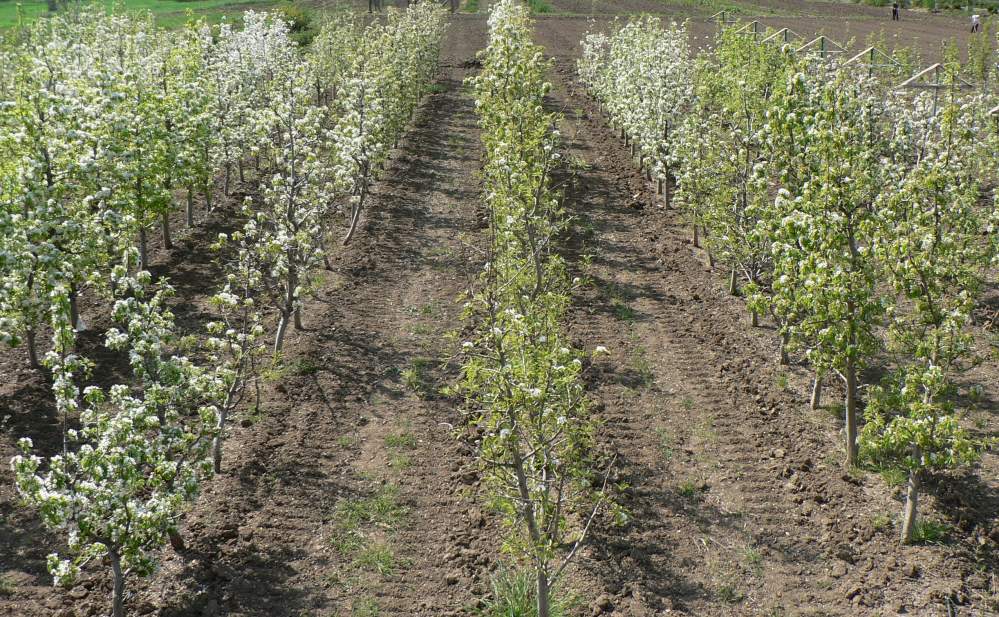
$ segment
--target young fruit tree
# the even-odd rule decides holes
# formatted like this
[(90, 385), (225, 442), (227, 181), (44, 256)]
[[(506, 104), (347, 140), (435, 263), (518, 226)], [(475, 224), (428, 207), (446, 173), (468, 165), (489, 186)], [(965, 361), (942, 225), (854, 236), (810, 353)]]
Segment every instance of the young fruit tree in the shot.
[(275, 90), (268, 106), (259, 110), (254, 119), (261, 127), (258, 133), (264, 140), (260, 147), (273, 149), (273, 167), (267, 180), (261, 188), (261, 204), (257, 208), (248, 197), (245, 211), (249, 219), (237, 237), (242, 250), (253, 252), (259, 268), (256, 278), (260, 283), (260, 290), (277, 310), (280, 318), (273, 346), (275, 354), (282, 350), (287, 328), (293, 321), (297, 328), (302, 328), (301, 313), (302, 301), (312, 288), (318, 267), (323, 263), (321, 218), (327, 205), (333, 198), (333, 172), (326, 146), (325, 111), (311, 104), (311, 80), (303, 64), (285, 67), (282, 77), (275, 80)]
[(183, 503), (195, 497), (201, 480), (212, 472), (208, 451), (218, 423), (218, 405), (224, 385), (211, 373), (182, 356), (172, 355), (173, 317), (164, 307), (165, 290), (150, 293), (148, 272), (130, 279), (123, 265), (115, 269), (120, 294), (113, 311), (119, 326), (107, 332), (108, 347), (128, 353), (139, 391), (129, 384), (117, 384), (109, 388), (89, 387), (83, 391), (81, 406), (77, 381), (80, 364), (73, 358), (64, 363), (53, 354), (51, 365), (56, 383), (57, 404), (64, 413), (79, 411), (80, 429), (69, 429), (63, 452), (45, 458), (32, 453), (31, 439), (20, 439), (22, 454), (12, 458), (18, 492), (27, 503), (39, 509), (44, 524), (67, 532), (68, 555), (49, 554), (48, 567), (57, 585), (72, 585), (86, 564), (107, 561), (113, 574), (112, 617), (125, 617), (125, 583), (128, 574), (146, 575), (154, 569), (153, 552), (175, 531)]
[(785, 213), (778, 224), (772, 226), (773, 302), (788, 318), (785, 326), (791, 342), (806, 348), (806, 355), (818, 373), (838, 372), (845, 383), (846, 466), (857, 464), (857, 437), (861, 371), (880, 345), (876, 330), (886, 319), (887, 302), (878, 286), (879, 272), (872, 248), (878, 229), (874, 202), (882, 187), (878, 151), (870, 141), (872, 132), (867, 121), (868, 102), (862, 87), (840, 76), (830, 81), (798, 74), (793, 79), (798, 82), (794, 87), (814, 103), (800, 112), (799, 121), (807, 124), (809, 140), (802, 153), (809, 180), (798, 195), (783, 193), (775, 210)]
[(560, 327), (570, 302), (571, 284), (553, 243), (564, 223), (557, 196), (551, 187), (551, 175), (560, 158), (557, 148), (556, 118), (544, 111), (543, 99), (550, 87), (543, 79), (548, 66), (541, 50), (531, 42), (531, 26), (526, 8), (513, 0), (502, 0), (491, 9), (489, 45), (483, 55), (483, 71), (472, 80), (486, 154), (484, 175), (491, 236), (489, 260), (469, 307), (471, 314), (482, 319), (476, 340), (464, 343), (465, 362), (460, 390), (466, 397), (471, 422), (482, 431), (479, 451), (485, 475), (509, 528), (505, 547), (529, 563), (535, 578), (534, 599), (539, 617), (550, 617), (552, 597), (605, 499), (606, 475), (601, 488), (591, 456), (593, 424), (588, 420), (580, 354), (569, 347)]
[(947, 469), (975, 462), (983, 445), (961, 427), (954, 405), (955, 387), (952, 376), (974, 361), (974, 342), (970, 327), (974, 308), (985, 282), (988, 266), (996, 257), (994, 241), (988, 239), (999, 221), (999, 210), (981, 205), (976, 154), (978, 136), (973, 121), (974, 108), (958, 101), (952, 88), (949, 102), (925, 125), (928, 133), (923, 158), (910, 170), (897, 189), (883, 194), (877, 205), (883, 228), (872, 246), (897, 297), (888, 331), (889, 346), (898, 359), (896, 370), (872, 391), (865, 415), (867, 422), (862, 434), (865, 453), (878, 465), (904, 470), (909, 475), (901, 537), (902, 543), (911, 543), (917, 520), (919, 493), (923, 477), (930, 470)]

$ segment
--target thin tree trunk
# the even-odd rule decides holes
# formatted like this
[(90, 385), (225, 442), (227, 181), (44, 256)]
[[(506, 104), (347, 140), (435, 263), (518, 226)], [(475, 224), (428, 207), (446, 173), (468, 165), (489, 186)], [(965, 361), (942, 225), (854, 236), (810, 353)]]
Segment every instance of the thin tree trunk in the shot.
[[(908, 477), (908, 481), (901, 533), (901, 544), (909, 544), (912, 542), (917, 516), (920, 481), (918, 470), (911, 470)], [(919, 451), (918, 447), (914, 447), (915, 452), (918, 456)]]
[(274, 354), (280, 353), (283, 347), (283, 343), (288, 324), (291, 319), (291, 315), (282, 314), (277, 331), (273, 350)]
[(816, 410), (821, 406), (822, 384), (822, 375), (816, 371), (813, 382), (812, 395), (811, 393), (810, 406), (811, 410)]
[(342, 245), (345, 246), (349, 243), (356, 230), (361, 214), (361, 204), (358, 204), (354, 209), (352, 215), (350, 225), (348, 232), (342, 241)]
[(109, 558), (111, 562), (113, 577), (112, 612), (112, 617), (125, 617), (124, 602), (125, 581), (122, 569), (121, 558), (116, 551), (109, 551)]
[(544, 570), (539, 567), (537, 573), (537, 597), (538, 617), (550, 617), (550, 593), (548, 577)]
[(211, 212), (213, 208), (213, 202), (211, 184), (206, 184), (203, 193), (207, 212)]
[(737, 276), (737, 269), (734, 267), (732, 267), (730, 275), (728, 293), (733, 296), (738, 295)]
[(241, 183), (245, 183), (244, 167), (243, 160), (240, 158), (237, 162), (238, 174), (239, 180)]
[(172, 249), (173, 245), (170, 231), (169, 212), (164, 212), (161, 221), (161, 225), (164, 243), (164, 247), (167, 249)]
[(696, 222), (693, 226), (693, 231), (692, 242), (694, 247), (700, 248), (699, 235), (699, 231)]
[(847, 452), (846, 467), (852, 467), (857, 464), (858, 454), (857, 431), (857, 391), (856, 368), (852, 360), (848, 360), (845, 373), (846, 388), (845, 407), (846, 440)]
[(140, 270), (148, 270), (147, 232), (144, 226), (139, 228), (139, 236)]
[(222, 451), (224, 432), (226, 428), (228, 412), (228, 407), (223, 407), (220, 412), (219, 417), (219, 421), (217, 427), (217, 433), (213, 439), (212, 446), (212, 452), (214, 473), (218, 474), (221, 473)]
[(281, 308), (281, 318), (275, 340), (274, 353), (277, 354), (282, 350), (284, 338), (289, 322), (298, 321), (296, 316), (295, 299), (294, 292), (298, 285), (297, 273), (295, 270), (291, 270), (288, 275), (287, 286), (285, 292), (284, 304)]
[(71, 326), (76, 330), (80, 332), (80, 320), (78, 300), (78, 293), (74, 284), (70, 289), (69, 297)]
[(189, 229), (194, 226), (194, 191), (193, 186), (189, 186), (187, 192), (186, 217), (186, 223)]
[(302, 321), (301, 312), (301, 307), (296, 307), (294, 311), (294, 325), (295, 329), (301, 331), (305, 329)]
[(660, 178), (661, 179), (657, 179), (657, 195), (663, 195), (664, 193), (664, 183), (662, 179)]
[(36, 334), (33, 328), (28, 328), (25, 332), (25, 344), (27, 351), (30, 366), (35, 369), (40, 369), (41, 367), (38, 358), (36, 340)]
[(780, 342), (779, 357), (779, 361), (780, 365), (785, 366), (789, 365), (790, 361), (789, 356), (787, 350), (788, 336), (786, 333), (781, 335)]
[(230, 192), (231, 168), (231, 164), (227, 163), (225, 167), (224, 181), (223, 186), (223, 194), (228, 197), (231, 193)]
[(754, 310), (750, 310), (751, 316), (751, 327), (755, 327), (754, 328), (759, 326), (759, 317), (758, 313)]

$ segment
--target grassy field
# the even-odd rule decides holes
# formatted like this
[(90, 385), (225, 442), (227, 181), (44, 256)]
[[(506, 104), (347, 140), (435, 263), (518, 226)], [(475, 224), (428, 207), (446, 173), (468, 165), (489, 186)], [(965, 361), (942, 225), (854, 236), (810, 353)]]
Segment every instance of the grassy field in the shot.
[[(150, 11), (155, 15), (158, 23), (165, 27), (175, 27), (184, 23), (188, 18), (189, 12), (196, 17), (204, 17), (212, 21), (220, 21), (225, 15), (236, 19), (246, 8), (266, 8), (280, 4), (274, 0), (127, 0), (123, 1), (101, 0), (100, 3), (116, 10), (135, 11)], [(30, 21), (48, 13), (46, 2), (37, 0), (0, 0), (0, 30), (16, 26), (21, 20)]]

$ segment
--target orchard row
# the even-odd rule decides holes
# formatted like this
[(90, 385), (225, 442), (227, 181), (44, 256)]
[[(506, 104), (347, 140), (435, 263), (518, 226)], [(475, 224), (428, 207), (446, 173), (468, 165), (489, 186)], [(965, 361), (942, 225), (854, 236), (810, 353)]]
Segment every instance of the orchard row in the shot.
[[(265, 13), (245, 12), (242, 30), (196, 22), (178, 32), (165, 32), (145, 20), (88, 11), (41, 21), (17, 34), (2, 51), (0, 138), (0, 338), (12, 345), (25, 344), (31, 364), (48, 370), (63, 429), (63, 452), (40, 457), (27, 437), (19, 442), (24, 454), (12, 460), (20, 496), (39, 511), (45, 524), (66, 534), (67, 551), (47, 558), (56, 583), (72, 584), (87, 563), (108, 563), (113, 574), (113, 616), (123, 617), (126, 575), (151, 573), (157, 548), (174, 536), (184, 504), (194, 499), (202, 482), (220, 469), (227, 417), (254, 388), (269, 309), (279, 316), (272, 349), (280, 352), (289, 323), (301, 326), (303, 301), (314, 291), (319, 269), (329, 265), (331, 244), (354, 234), (372, 182), (435, 76), (446, 16), (437, 5), (423, 4), (370, 24), (345, 16), (326, 23), (306, 53), (297, 47), (284, 20)], [(219, 236), (217, 266), (225, 275), (221, 287), (209, 293), (212, 319), (203, 333), (183, 336), (169, 307), (170, 285), (149, 275), (147, 234), (158, 223), (169, 249), (171, 216), (185, 208), (187, 225), (195, 225), (197, 195), (210, 213), (217, 205), (216, 186), (228, 196), (237, 177), (246, 196), (237, 233)], [(84, 328), (77, 305), (81, 294), (111, 309), (104, 346), (126, 358), (131, 370), (124, 383), (88, 385), (94, 363), (80, 352), (76, 334)], [(51, 343), (41, 361), (37, 349), (39, 332), (51, 333)]]
[[(801, 353), (815, 371), (812, 407), (820, 405), (822, 384), (831, 376), (841, 377), (845, 388), (846, 464), (903, 470), (909, 478), (901, 535), (904, 543), (913, 537), (921, 477), (929, 471), (971, 464), (989, 444), (963, 428), (956, 404), (956, 376), (977, 361), (971, 315), (997, 257), (999, 138), (989, 113), (997, 97), (968, 87), (955, 50), (949, 50), (938, 81), (921, 91), (894, 88), (867, 66), (842, 66), (818, 53), (795, 52), (789, 45), (760, 44), (735, 28), (722, 30), (712, 51), (691, 57), (685, 26), (649, 18), (630, 22), (608, 33), (587, 35), (578, 74), (612, 122), (631, 143), (650, 179), (676, 184), (672, 201), (685, 211), (694, 228), (694, 242), (730, 271), (730, 293), (744, 295), (755, 327), (762, 316), (770, 316), (780, 333), (780, 361), (787, 365), (790, 353)], [(879, 383), (862, 384), (863, 369), (879, 362), (886, 364), (887, 374)], [(981, 80), (995, 79), (995, 59), (989, 46)], [(898, 51), (899, 67), (906, 63), (905, 50)]]
[[(586, 392), (582, 380), (583, 354), (571, 346), (563, 328), (572, 293), (580, 280), (570, 280), (566, 263), (558, 252), (557, 240), (568, 224), (552, 174), (562, 165), (557, 114), (548, 112), (543, 105), (551, 85), (545, 81), (551, 66), (542, 49), (533, 43), (533, 26), (526, 6), (515, 0), (501, 0), (493, 4), (489, 16), (490, 35), (481, 73), (471, 80), (484, 147), (483, 190), (489, 214), (489, 233), (486, 264), (466, 309), (476, 325), (474, 338), (463, 343), (463, 377), (457, 390), (466, 397), (469, 421), (482, 437), (477, 445), (486, 483), (509, 529), (504, 546), (527, 565), (534, 578), (537, 616), (560, 614), (552, 605), (553, 594), (606, 499), (606, 473), (601, 481), (593, 451), (593, 424), (588, 417)], [(494, 614), (512, 614), (510, 606), (495, 606)]]

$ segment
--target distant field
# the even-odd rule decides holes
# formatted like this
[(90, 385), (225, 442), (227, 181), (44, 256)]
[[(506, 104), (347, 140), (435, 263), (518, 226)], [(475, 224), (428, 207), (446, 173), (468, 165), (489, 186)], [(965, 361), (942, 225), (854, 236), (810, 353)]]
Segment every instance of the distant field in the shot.
[[(189, 11), (196, 17), (205, 17), (211, 21), (217, 21), (227, 15), (236, 17), (246, 8), (263, 8), (276, 5), (275, 0), (132, 0), (122, 1), (100, 0), (99, 4), (125, 11), (150, 11), (155, 15), (158, 22), (165, 27), (175, 27), (185, 22)], [(20, 20), (33, 20), (48, 13), (47, 5), (45, 1), (30, 0), (18, 2), (11, 0), (0, 0), (0, 28), (9, 28), (17, 25)]]

